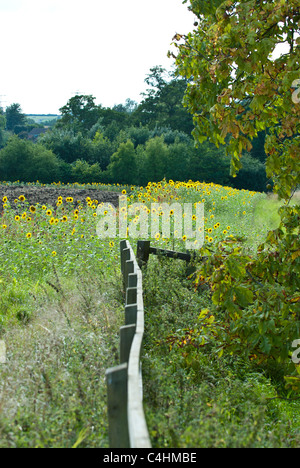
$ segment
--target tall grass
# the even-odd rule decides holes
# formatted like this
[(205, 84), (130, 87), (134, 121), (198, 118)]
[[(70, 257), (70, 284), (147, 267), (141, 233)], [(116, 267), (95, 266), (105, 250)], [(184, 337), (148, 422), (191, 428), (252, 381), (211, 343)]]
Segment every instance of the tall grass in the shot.
[(123, 299), (121, 287), (121, 275), (118, 271), (118, 246), (96, 238), (95, 204), (89, 201), (77, 211), (65, 200), (56, 206), (29, 206), (26, 201), (19, 201), (13, 211), (7, 200), (0, 228), (0, 254), (1, 258), (0, 281), (0, 335), (6, 346), (6, 364), (0, 365), (0, 447), (19, 447), (66, 448), (75, 446), (86, 447), (108, 447), (106, 408), (106, 392), (105, 369), (118, 363), (118, 332), (122, 319)]
[[(0, 224), (0, 339), (5, 341), (7, 352), (6, 364), (0, 364), (0, 447), (108, 447), (106, 404), (105, 369), (118, 363), (119, 328), (123, 323), (123, 296), (119, 257), (119, 239), (99, 239), (96, 234), (98, 200), (88, 199), (75, 209), (65, 186), (55, 206), (29, 206), (26, 200), (6, 200)], [(185, 263), (177, 260), (152, 257), (143, 278), (146, 316), (145, 349), (143, 359), (145, 410), (152, 442), (155, 447), (282, 447), (299, 445), (299, 404), (277, 400), (281, 369), (258, 369), (255, 363), (245, 362), (238, 356), (217, 358), (214, 349), (218, 344), (208, 340), (208, 346), (189, 346), (189, 334), (199, 326), (199, 314), (202, 309), (211, 306), (209, 291), (205, 283), (196, 292), (187, 274)], [(269, 228), (275, 227), (278, 220), (276, 213), (277, 202), (263, 194), (196, 182), (183, 183), (162, 181), (145, 187), (125, 187), (128, 206), (136, 201), (149, 210), (152, 202), (173, 201), (205, 204), (205, 242), (209, 246), (229, 236), (242, 236), (246, 238), (246, 248), (253, 251)], [(163, 239), (158, 236), (151, 240), (152, 245), (185, 250), (184, 239)], [(134, 247), (137, 240), (129, 239)]]

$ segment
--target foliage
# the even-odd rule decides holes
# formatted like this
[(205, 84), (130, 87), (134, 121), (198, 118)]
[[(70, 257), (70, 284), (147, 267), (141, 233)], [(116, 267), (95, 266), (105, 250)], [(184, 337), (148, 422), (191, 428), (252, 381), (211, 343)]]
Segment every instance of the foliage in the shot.
[(144, 98), (141, 103), (132, 114), (133, 121), (138, 122), (153, 128), (156, 126), (170, 126), (170, 128), (190, 134), (193, 128), (192, 119), (191, 117), (182, 105), (182, 101), (187, 84), (186, 80), (181, 78), (175, 77), (173, 73), (167, 72), (162, 66), (156, 66), (150, 69), (150, 74), (146, 77), (145, 82), (150, 87), (143, 95)]
[[(255, 191), (264, 191), (268, 184), (267, 183), (268, 181), (266, 176), (265, 165), (257, 159), (254, 159), (251, 152), (243, 154), (243, 165), (236, 177), (229, 177), (229, 183), (236, 188), (241, 189), (247, 187), (248, 190)], [(227, 175), (229, 172), (229, 167), (227, 171)], [(228, 158), (226, 158), (227, 162), (228, 164)], [(223, 181), (220, 183), (224, 183)]]
[(121, 143), (117, 151), (112, 155), (110, 163), (108, 167), (108, 172), (110, 173), (113, 180), (123, 184), (129, 184), (135, 179), (136, 175), (136, 163), (134, 147), (133, 143), (129, 140), (125, 143)]
[(299, 442), (299, 406), (296, 401), (283, 403), (277, 399), (281, 376), (280, 372), (274, 372), (272, 379), (254, 360), (246, 359), (239, 353), (225, 354), (220, 358), (218, 338), (226, 324), (226, 318), (215, 310), (213, 316), (209, 315), (210, 301), (208, 292), (194, 293), (185, 275), (185, 266), (178, 261), (159, 257), (150, 259), (143, 278), (146, 314), (147, 314), (143, 362), (144, 404), (153, 448), (188, 448), (255, 448), (296, 447)]
[[(258, 359), (264, 358), (283, 360), (287, 358), (290, 340), (299, 335), (299, 243), (300, 205), (290, 206), (288, 201), (300, 182), (299, 173), (299, 102), (292, 100), (291, 88), (299, 73), (300, 43), (299, 37), (300, 27), (299, 1), (285, 2), (281, 0), (265, 1), (210, 1), (211, 10), (202, 0), (191, 0), (189, 7), (199, 19), (196, 29), (185, 37), (178, 34), (174, 37), (178, 51), (177, 61), (178, 73), (190, 80), (185, 97), (185, 104), (193, 115), (195, 124), (194, 137), (200, 143), (208, 138), (217, 146), (226, 143), (226, 151), (231, 157), (231, 173), (234, 177), (242, 165), (242, 153), (252, 149), (251, 141), (265, 130), (266, 175), (274, 180), (274, 189), (287, 203), (280, 209), (281, 223), (279, 228), (269, 232), (255, 256), (249, 256), (231, 239), (218, 245), (198, 274), (206, 275), (212, 291), (212, 300), (224, 312), (228, 322), (226, 345), (235, 352), (252, 352)], [(274, 59), (272, 55), (279, 43), (286, 43), (290, 51)]]
[[(6, 126), (6, 118), (2, 108), (0, 106), (0, 132), (2, 132), (5, 128)], [(1, 140), (0, 141), (0, 147), (1, 145)], [(1, 135), (2, 133), (0, 133), (0, 134)], [(1, 136), (0, 137), (1, 139)]]
[(57, 124), (58, 127), (65, 127), (74, 130), (78, 132), (83, 132), (91, 128), (97, 121), (99, 117), (98, 113), (98, 109), (94, 102), (95, 98), (90, 95), (77, 95), (69, 99), (68, 103), (60, 109), (62, 117)]
[(61, 195), (53, 205), (30, 205), (22, 194), (16, 201), (5, 199), (0, 234), (0, 337), (6, 342), (7, 362), (0, 369), (1, 408), (0, 413), (0, 447), (15, 448), (93, 447), (108, 447), (108, 430), (105, 373), (107, 368), (118, 364), (119, 326), (123, 324), (122, 313), (124, 303), (121, 291), (121, 275), (119, 271), (118, 244), (114, 247), (107, 241), (100, 240), (95, 234), (96, 220), (94, 216), (98, 200), (84, 200), (75, 210), (75, 204), (68, 196), (68, 189), (61, 188)]
[(76, 133), (72, 130), (68, 130), (56, 128), (52, 132), (48, 132), (41, 137), (38, 141), (42, 144), (48, 149), (52, 151), (62, 160), (68, 163), (73, 163), (78, 159), (82, 159), (89, 160), (91, 144), (91, 141), (85, 138), (80, 132)]
[(19, 139), (17, 136), (13, 136), (8, 140), (7, 144), (0, 152), (0, 169), (1, 179), (11, 181), (21, 180), (25, 182), (30, 182), (34, 180), (39, 180), (44, 183), (49, 183), (59, 179), (59, 160), (52, 151), (48, 150), (43, 146), (39, 144), (37, 145), (31, 142)]
[[(193, 0), (190, 8), (199, 18), (199, 25), (195, 31), (186, 36), (176, 35), (174, 40), (183, 42), (176, 45), (179, 51), (177, 61), (178, 72), (188, 79), (194, 78), (189, 84), (185, 98), (185, 103), (194, 116), (195, 131), (194, 136), (200, 142), (208, 138), (218, 146), (225, 143), (226, 136), (227, 151), (231, 156), (232, 176), (241, 168), (240, 158), (244, 149), (251, 150), (251, 141), (259, 132), (268, 129), (265, 146), (267, 157), (267, 175), (276, 179), (275, 189), (283, 197), (289, 197), (294, 187), (299, 183), (296, 154), (299, 149), (299, 121), (297, 117), (299, 110), (299, 103), (292, 103), (291, 86), (299, 74), (299, 39), (295, 38), (299, 30), (299, 6), (297, 0), (288, 4), (280, 0), (275, 0), (267, 3), (254, 1), (240, 2), (228, 1), (215, 3), (221, 5), (206, 16), (202, 1)], [(278, 44), (284, 42), (284, 35), (290, 51), (273, 60), (271, 56)]]
[(13, 132), (15, 131), (15, 127), (24, 125), (26, 121), (26, 118), (21, 109), (21, 105), (17, 103), (14, 103), (6, 108), (6, 114), (5, 112), (6, 120), (6, 129)]
[(97, 163), (90, 165), (87, 161), (83, 160), (76, 160), (76, 162), (72, 164), (72, 168), (71, 177), (74, 182), (83, 183), (81, 184), (88, 183), (92, 183), (96, 180), (101, 180), (101, 175), (102, 173), (100, 165)]
[[(164, 177), (175, 180), (197, 180), (235, 186), (241, 188), (264, 191), (266, 187), (265, 167), (261, 164), (256, 163), (257, 159), (264, 161), (263, 145), (265, 132), (259, 132), (250, 156), (244, 155), (244, 168), (235, 180), (229, 176), (229, 162), (225, 157), (225, 149), (216, 147), (211, 143), (202, 144), (199, 148), (195, 148), (191, 133), (193, 126), (192, 117), (182, 105), (184, 95), (190, 80), (176, 76), (173, 72), (168, 72), (160, 66), (154, 66), (144, 80), (149, 87), (143, 95), (142, 103), (138, 104), (129, 99), (123, 104), (116, 105), (112, 108), (106, 108), (95, 104), (95, 97), (88, 95), (75, 95), (61, 108), (62, 116), (59, 120), (53, 120), (54, 124), (46, 133), (38, 138), (38, 142), (59, 157), (59, 171), (55, 179), (65, 183), (74, 181), (74, 166), (81, 167), (84, 160), (86, 170), (78, 171), (78, 182), (84, 183), (97, 182), (115, 182), (108, 167), (112, 161), (113, 154), (117, 152), (121, 144), (131, 140), (134, 145), (135, 153), (134, 164), (136, 168), (131, 179), (127, 176), (127, 183), (145, 185), (151, 180), (159, 180)], [(21, 139), (27, 139), (29, 129), (33, 126), (37, 126), (31, 118), (21, 124), (15, 125), (14, 131)], [(154, 149), (154, 140), (160, 136), (161, 142), (157, 148), (158, 152), (154, 156), (156, 164), (149, 163), (151, 152), (150, 148)], [(10, 132), (2, 132), (0, 122), (0, 146), (5, 146)], [(101, 171), (95, 170), (92, 178), (91, 171), (95, 164), (99, 164)], [(36, 179), (40, 180), (44, 177), (35, 171)], [(83, 174), (87, 174), (85, 180)]]
[(150, 181), (157, 182), (163, 179), (166, 175), (166, 164), (169, 152), (167, 145), (164, 142), (164, 137), (155, 137), (155, 138), (148, 140), (145, 146), (144, 156), (145, 158), (144, 162), (147, 175)]
[(91, 163), (98, 163), (103, 171), (107, 169), (112, 155), (115, 151), (115, 146), (117, 146), (102, 134), (104, 133), (97, 131), (93, 139), (93, 145), (89, 149), (89, 154), (88, 158)]

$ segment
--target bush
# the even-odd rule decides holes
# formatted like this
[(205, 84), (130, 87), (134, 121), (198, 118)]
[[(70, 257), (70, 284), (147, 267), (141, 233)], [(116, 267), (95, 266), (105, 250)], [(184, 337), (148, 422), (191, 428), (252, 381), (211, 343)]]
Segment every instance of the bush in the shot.
[(208, 183), (212, 182), (216, 184), (225, 185), (229, 185), (230, 161), (228, 157), (226, 157), (224, 148), (217, 149), (216, 147), (207, 143), (203, 143), (199, 148), (194, 148), (191, 153), (188, 170), (189, 176), (192, 180), (196, 180), (203, 181)]
[(112, 155), (110, 163), (108, 167), (108, 171), (114, 181), (123, 184), (131, 184), (135, 179), (137, 174), (136, 157), (134, 146), (130, 139), (125, 143), (121, 143), (117, 151)]
[(148, 181), (158, 182), (164, 178), (167, 167), (167, 161), (169, 154), (169, 147), (165, 144), (163, 135), (160, 137), (156, 137), (148, 140), (145, 146), (145, 167), (148, 177)]
[(94, 165), (89, 165), (87, 161), (82, 160), (78, 160), (72, 164), (71, 171), (71, 176), (74, 182), (77, 182), (82, 184), (87, 183), (99, 182), (101, 180), (101, 176), (102, 172), (99, 163), (92, 164)]
[(97, 131), (93, 140), (93, 143), (90, 150), (89, 162), (93, 164), (98, 162), (102, 171), (106, 170), (110, 162), (111, 157), (115, 150), (115, 145), (99, 131)]
[[(222, 314), (213, 309), (215, 320), (212, 327), (209, 320), (201, 319), (201, 309), (210, 303), (209, 294), (204, 291), (195, 294), (192, 289), (192, 283), (184, 277), (186, 267), (178, 260), (151, 257), (143, 277), (144, 304), (147, 318), (145, 325), (143, 365), (144, 404), (146, 417), (153, 448), (274, 448), (297, 447), (299, 443), (299, 405), (291, 400), (283, 406), (277, 396), (277, 386), (283, 376), (270, 375), (270, 363), (264, 367), (236, 352), (220, 356), (217, 352), (219, 344), (214, 328), (226, 329), (226, 320), (222, 318)], [(201, 331), (202, 341), (192, 340)]]
[(72, 163), (79, 159), (90, 160), (91, 156), (92, 146), (92, 141), (86, 138), (80, 133), (75, 134), (73, 131), (65, 130), (55, 129), (51, 132), (47, 132), (47, 134), (43, 135), (39, 140), (45, 147), (53, 152), (57, 156), (64, 161), (68, 163)]
[(253, 158), (249, 153), (245, 153), (242, 158), (241, 161), (243, 165), (242, 169), (238, 173), (236, 178), (231, 178), (231, 184), (236, 188), (240, 189), (244, 189), (254, 191), (260, 191), (262, 192), (266, 190), (267, 180), (265, 164), (258, 160)]
[(43, 183), (50, 183), (59, 179), (60, 171), (60, 164), (59, 160), (52, 151), (48, 150), (42, 145), (19, 139), (17, 136), (12, 136), (9, 140), (5, 148), (0, 151), (0, 178), (3, 180), (12, 181), (21, 180), (24, 182), (33, 182), (37, 180)]

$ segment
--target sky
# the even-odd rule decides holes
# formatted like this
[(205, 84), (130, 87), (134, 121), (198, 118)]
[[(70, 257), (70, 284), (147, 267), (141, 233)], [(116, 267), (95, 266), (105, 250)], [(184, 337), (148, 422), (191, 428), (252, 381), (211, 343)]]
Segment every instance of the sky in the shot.
[(169, 70), (175, 60), (167, 58), (167, 53), (171, 48), (172, 38), (177, 33), (185, 34), (193, 30), (194, 16), (180, 0), (0, 0), (0, 42), (1, 46), (0, 63), (0, 105), (5, 108), (13, 103), (19, 103), (24, 114), (58, 114), (60, 109), (76, 93), (94, 95), (97, 106), (112, 107), (117, 104), (124, 104), (127, 98), (140, 102), (142, 98), (140, 94), (148, 88), (144, 81), (152, 66), (160, 65)]

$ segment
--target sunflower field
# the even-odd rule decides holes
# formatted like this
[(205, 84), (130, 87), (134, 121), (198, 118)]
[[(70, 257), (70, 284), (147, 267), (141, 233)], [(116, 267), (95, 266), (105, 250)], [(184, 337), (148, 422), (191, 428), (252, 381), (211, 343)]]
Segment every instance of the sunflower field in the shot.
[[(204, 209), (202, 223), (204, 245), (197, 248), (192, 273), (188, 272), (185, 262), (153, 255), (143, 276), (146, 323), (143, 361), (145, 414), (153, 447), (296, 447), (300, 442), (299, 428), (300, 409), (294, 384), (287, 386), (286, 375), (293, 375), (296, 366), (291, 362), (292, 329), (277, 317), (271, 325), (254, 302), (259, 293), (250, 293), (245, 279), (259, 281), (250, 268), (252, 257), (264, 240), (269, 230), (278, 228), (278, 200), (266, 194), (199, 182), (162, 181), (141, 186), (109, 186), (106, 190), (118, 192), (126, 208), (111, 205), (111, 212), (105, 203), (97, 198), (97, 183), (93, 187), (95, 195), (80, 200), (64, 186), (53, 204), (27, 201), (26, 190), (14, 200), (3, 191), (0, 230), (0, 340), (6, 344), (6, 362), (0, 365), (0, 447), (108, 447), (107, 427), (105, 369), (118, 364), (119, 328), (123, 323), (124, 294), (119, 263), (119, 236), (102, 238), (96, 233), (99, 223), (112, 213), (129, 226), (135, 225), (137, 232), (144, 212), (149, 219), (162, 217), (166, 206), (171, 207), (168, 216), (172, 227), (172, 203), (190, 203), (195, 210), (200, 203)], [(157, 231), (152, 233), (151, 246), (185, 252), (186, 236), (165, 238), (159, 222)], [(268, 336), (278, 336), (278, 326), (287, 326), (284, 347), (289, 350), (285, 358), (275, 352), (280, 345)], [(136, 242), (127, 229), (129, 240), (135, 250)], [(226, 264), (223, 254), (230, 251), (231, 256)], [(197, 227), (197, 216), (193, 214), (193, 227)], [(254, 337), (247, 351), (248, 336)], [(230, 298), (225, 294), (235, 288)], [(223, 290), (218, 289), (217, 284), (225, 285)], [(267, 343), (257, 338), (268, 337)]]

